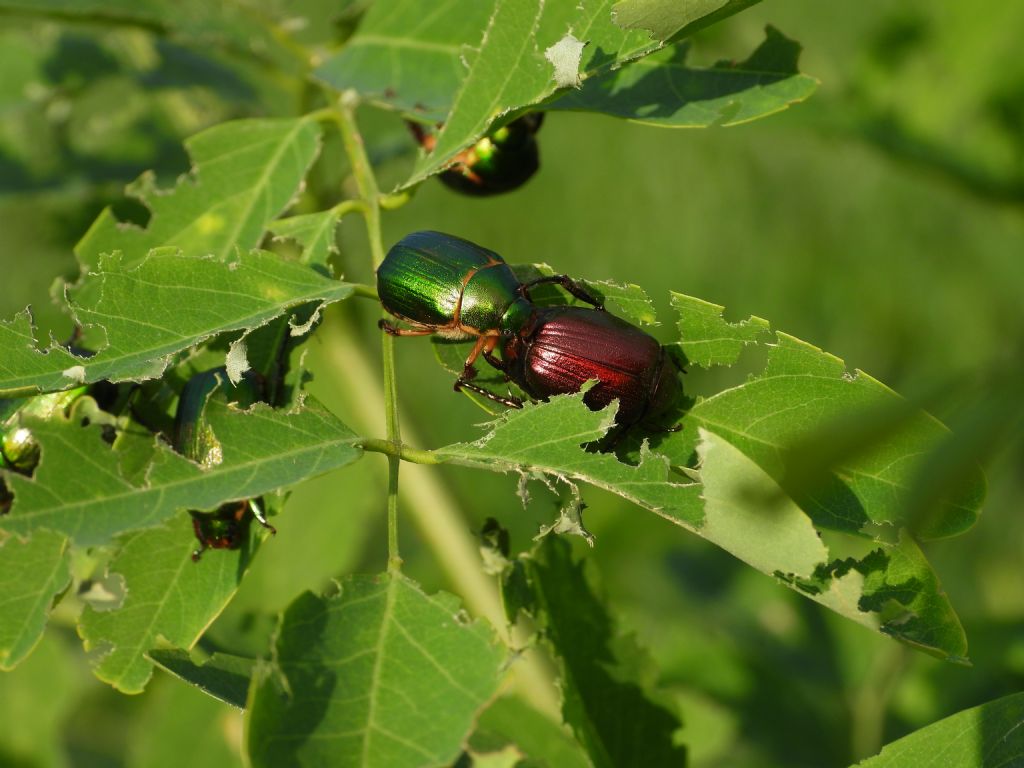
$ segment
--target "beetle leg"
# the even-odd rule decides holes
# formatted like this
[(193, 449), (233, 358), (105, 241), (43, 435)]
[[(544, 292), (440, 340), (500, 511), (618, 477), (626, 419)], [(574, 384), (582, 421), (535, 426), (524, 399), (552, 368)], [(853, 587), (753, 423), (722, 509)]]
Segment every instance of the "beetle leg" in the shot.
[(563, 274), (540, 277), (522, 284), (521, 290), (527, 293), (529, 299), (528, 292), (530, 288), (540, 284), (553, 283), (558, 284), (573, 296), (591, 305), (600, 311), (604, 309), (603, 302), (597, 299), (578, 283), (568, 276)]
[(261, 526), (269, 530), (273, 535), (277, 533), (276, 528), (268, 522), (266, 516), (258, 503), (254, 499), (250, 499), (248, 503), (249, 508), (252, 512), (255, 519), (259, 522)]
[(378, 327), (390, 336), (423, 336), (435, 333), (435, 329), (413, 328), (402, 328), (384, 319), (378, 320)]
[(493, 367), (504, 374), (506, 382), (509, 380), (508, 370), (505, 362), (499, 358), (495, 357), (490, 351), (484, 351), (483, 354), (484, 359)]
[(504, 397), (495, 394), (487, 390), (462, 380), (461, 377), (455, 381), (455, 390), (458, 391), (465, 389), (473, 392), (493, 401), (504, 405), (511, 408), (521, 409), (523, 406), (523, 401), (515, 397)]

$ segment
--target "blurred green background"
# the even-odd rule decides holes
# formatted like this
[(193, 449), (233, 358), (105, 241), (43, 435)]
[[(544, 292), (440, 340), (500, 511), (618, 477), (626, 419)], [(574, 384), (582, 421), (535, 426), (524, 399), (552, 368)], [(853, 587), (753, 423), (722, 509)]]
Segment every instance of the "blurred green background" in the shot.
[[(671, 339), (668, 288), (723, 304), (731, 320), (757, 314), (907, 394), (948, 388), (936, 411), (954, 426), (969, 419), (994, 375), (1020, 382), (1024, 314), (1024, 59), (1018, 52), (1024, 5), (1008, 0), (988, 4), (872, 1), (846, 5), (770, 0), (708, 31), (695, 41), (692, 61), (743, 58), (770, 22), (805, 45), (802, 68), (822, 81), (811, 101), (748, 126), (706, 131), (667, 131), (584, 114), (551, 114), (541, 134), (542, 172), (522, 190), (499, 199), (470, 200), (428, 181), (407, 206), (384, 217), (386, 245), (420, 227), (452, 232), (497, 250), (511, 262), (545, 262), (576, 276), (638, 283), (648, 291), (663, 317), (656, 334)], [(1024, 687), (1024, 449), (1019, 439), (993, 445), (986, 512), (969, 534), (925, 548), (968, 631), (972, 669), (937, 662), (840, 619), (666, 522), (594, 490), (585, 493), (596, 549), (574, 543), (591, 562), (622, 623), (651, 652), (662, 688), (680, 709), (694, 766), (844, 766), (924, 724)], [(77, 274), (71, 247), (104, 205), (115, 204), (120, 215), (142, 221), (145, 212), (121, 195), (124, 185), (149, 167), (168, 185), (189, 166), (180, 140), (208, 125), (233, 117), (296, 114), (310, 95), (248, 58), (158, 37), (148, 31), (0, 16), (0, 315), (33, 305), (39, 325), (60, 337), (70, 327), (47, 298), (53, 278)], [(92, 678), (71, 625), (59, 611), (41, 647), (15, 672), (0, 676), (0, 699), (8, 712), (38, 712), (37, 718), (0, 718), (0, 765), (128, 766), (234, 764), (242, 732), (237, 714), (160, 673), (144, 696), (125, 698)], [(260, 648), (274, 611), (335, 575), (384, 568), (384, 462), (371, 455), (361, 463), (298, 488), (238, 596), (210, 633), (209, 646)], [(384, 433), (366, 392), (377, 380), (375, 311), (365, 303), (331, 309), (325, 323), (366, 352), (361, 356), (318, 333), (309, 346), (314, 392), (355, 427)], [(429, 342), (409, 338), (398, 345), (399, 391), (407, 427), (425, 448), (476, 437), (486, 414), (451, 390), (451, 376), (435, 364)], [(523, 549), (557, 507), (539, 488), (525, 511), (514, 494), (516, 479), (445, 467), (432, 469), (473, 531), (492, 515), (512, 530), (514, 548)], [(413, 156), (400, 122), (363, 109), (364, 130), (384, 181), (400, 181)], [(451, 588), (417, 530), (406, 521), (401, 532), (407, 572), (430, 588)], [(338, 265), (351, 280), (371, 281), (361, 221), (342, 225)], [(329, 142), (302, 205), (330, 202), (341, 162), (336, 144)], [(694, 392), (713, 392), (737, 376), (690, 373), (685, 384)], [(410, 493), (424, 481), (407, 472)]]

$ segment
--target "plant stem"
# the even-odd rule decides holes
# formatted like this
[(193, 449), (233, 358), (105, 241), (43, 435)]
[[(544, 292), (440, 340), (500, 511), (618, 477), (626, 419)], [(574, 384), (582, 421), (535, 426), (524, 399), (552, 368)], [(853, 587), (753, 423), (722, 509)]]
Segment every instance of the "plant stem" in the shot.
[(364, 450), (383, 453), (389, 456), (397, 455), (402, 460), (417, 464), (432, 465), (444, 463), (443, 459), (438, 458), (432, 451), (412, 448), (401, 443), (397, 448), (391, 441), (372, 438), (364, 438), (358, 443)]
[[(377, 269), (384, 260), (380, 223), (380, 196), (373, 170), (366, 154), (365, 147), (355, 119), (357, 97), (354, 91), (345, 91), (339, 100), (335, 111), (339, 128), (361, 199), (365, 205), (362, 209), (367, 230), (373, 269)], [(388, 487), (387, 508), (388, 530), (388, 571), (399, 572), (402, 562), (399, 552), (397, 518), (399, 469), (402, 446), (397, 406), (397, 394), (393, 346), (393, 337), (381, 333), (386, 434), (392, 449), (388, 454)]]

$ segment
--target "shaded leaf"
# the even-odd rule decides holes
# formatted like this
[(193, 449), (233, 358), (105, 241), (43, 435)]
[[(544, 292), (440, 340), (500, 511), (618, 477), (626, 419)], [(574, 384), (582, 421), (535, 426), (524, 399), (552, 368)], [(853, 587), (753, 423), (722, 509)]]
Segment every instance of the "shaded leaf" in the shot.
[[(253, 659), (221, 653), (215, 653), (205, 661), (196, 663), (187, 650), (157, 648), (148, 652), (147, 657), (161, 668), (212, 697), (242, 710), (245, 709), (249, 686), (256, 661)], [(211, 557), (217, 557), (220, 553), (213, 553)]]
[(182, 509), (212, 510), (227, 501), (253, 498), (349, 463), (361, 457), (361, 450), (354, 445), (356, 435), (313, 400), (302, 409), (286, 412), (259, 405), (243, 412), (216, 399), (209, 401), (206, 414), (220, 450), (221, 460), (206, 469), (178, 454), (159, 441), (154, 444), (151, 466), (143, 475), (124, 476), (118, 451), (110, 448), (98, 426), (81, 427), (74, 413), (69, 419), (32, 422), (31, 427), (42, 447), (42, 458), (33, 478), (13, 475), (8, 482), (16, 497), (11, 512), (0, 520), (0, 528), (24, 535), (41, 528), (64, 532), (82, 546), (102, 544), (118, 533), (157, 525)]
[(257, 526), (250, 526), (249, 535), (240, 548), (211, 551), (197, 563), (191, 557), (196, 545), (191, 516), (183, 511), (163, 526), (124, 536), (120, 550), (107, 569), (123, 580), (124, 596), (120, 606), (113, 610), (98, 611), (91, 606), (86, 607), (79, 621), (79, 631), (87, 651), (93, 652), (94, 671), (99, 678), (125, 693), (140, 693), (152, 675), (153, 663), (145, 656), (151, 649), (167, 643), (184, 648), (190, 647), (223, 609), (234, 593), (257, 544)]
[(816, 79), (799, 73), (797, 66), (800, 46), (768, 26), (765, 41), (745, 62), (721, 62), (711, 67), (694, 67), (687, 64), (688, 45), (683, 43), (668, 47), (626, 66), (587, 80), (579, 90), (570, 91), (544, 107), (549, 110), (570, 110), (599, 112), (661, 127), (699, 127), (736, 125), (773, 114), (809, 97), (817, 87)]
[(221, 332), (256, 328), (285, 313), (289, 309), (311, 301), (332, 302), (351, 295), (351, 287), (302, 264), (287, 261), (267, 252), (255, 251), (234, 258), (192, 257), (174, 249), (157, 249), (134, 265), (119, 254), (102, 257), (87, 286), (71, 291), (71, 306), (79, 322), (103, 334), (103, 346), (90, 356), (79, 356), (56, 344), (43, 352), (37, 348), (29, 312), (18, 314), (11, 323), (0, 322), (0, 394), (64, 389), (77, 384), (102, 380), (123, 381), (160, 377), (173, 355)]
[(253, 766), (277, 766), (303, 763), (342, 766), (412, 766), (448, 764), (455, 760), (479, 710), (497, 689), (506, 652), (495, 644), (489, 627), (463, 619), (455, 599), (447, 595), (428, 596), (403, 575), (390, 573), (374, 577), (350, 577), (340, 584), (340, 594), (332, 597), (301, 596), (285, 612), (278, 635), (272, 670), (254, 686), (249, 708), (248, 749)]
[(41, 637), (55, 596), (66, 588), (70, 582), (70, 573), (66, 555), (67, 541), (66, 536), (40, 530), (25, 541), (15, 536), (7, 536), (0, 544), (0, 669), (10, 670), (27, 657)]
[(584, 576), (582, 562), (573, 563), (569, 544), (559, 537), (548, 536), (525, 563), (539, 608), (537, 619), (558, 660), (563, 694), (563, 715), (596, 768), (614, 768), (625, 765), (682, 766), (686, 761), (685, 748), (673, 744), (673, 733), (681, 727), (676, 715), (649, 699), (637, 681), (636, 671), (616, 656), (614, 624), (603, 602), (595, 596)]
[(932, 766), (956, 766), (960, 768), (997, 768), (1020, 765), (1024, 759), (1024, 693), (1017, 693), (960, 712), (910, 734), (885, 746), (878, 755), (858, 763), (856, 768), (924, 768)]

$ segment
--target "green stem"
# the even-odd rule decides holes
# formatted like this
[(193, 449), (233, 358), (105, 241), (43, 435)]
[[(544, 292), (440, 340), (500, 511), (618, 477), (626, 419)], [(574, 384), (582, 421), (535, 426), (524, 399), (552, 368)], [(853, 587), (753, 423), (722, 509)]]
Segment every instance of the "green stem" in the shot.
[[(334, 112), (361, 199), (374, 272), (384, 260), (380, 221), (380, 196), (373, 170), (366, 153), (364, 143), (355, 119), (357, 97), (354, 91), (346, 91), (342, 95)], [(398, 480), (402, 445), (398, 415), (393, 339), (389, 334), (381, 334), (387, 441), (391, 444), (393, 452), (388, 453), (388, 487), (387, 508), (388, 530), (388, 570), (398, 572), (401, 566), (398, 538)]]
[(357, 443), (366, 451), (382, 453), (391, 456), (396, 456), (400, 459), (411, 463), (427, 465), (435, 465), (445, 463), (444, 459), (438, 457), (433, 451), (412, 448), (403, 444), (396, 447), (392, 441), (373, 438), (364, 438)]

